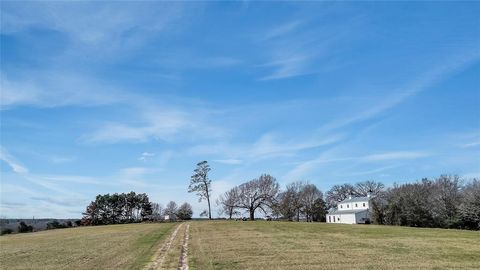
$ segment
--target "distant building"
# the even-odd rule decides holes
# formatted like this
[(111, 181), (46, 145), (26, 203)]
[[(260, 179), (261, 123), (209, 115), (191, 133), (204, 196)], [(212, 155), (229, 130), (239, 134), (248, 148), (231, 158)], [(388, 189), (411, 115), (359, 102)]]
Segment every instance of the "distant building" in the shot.
[(370, 216), (369, 205), (371, 197), (369, 192), (366, 197), (352, 197), (352, 194), (346, 199), (338, 203), (337, 208), (333, 208), (329, 210), (326, 216), (326, 223), (360, 224), (370, 223)]
[(166, 221), (170, 220), (170, 216), (169, 215), (165, 215), (164, 218), (165, 222)]

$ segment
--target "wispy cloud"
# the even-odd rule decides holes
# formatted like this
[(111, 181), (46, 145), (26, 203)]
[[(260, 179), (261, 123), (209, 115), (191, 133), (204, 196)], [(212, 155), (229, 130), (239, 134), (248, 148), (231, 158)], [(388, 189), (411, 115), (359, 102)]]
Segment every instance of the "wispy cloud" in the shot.
[(148, 160), (150, 158), (155, 156), (155, 153), (145, 152), (143, 152), (139, 158), (140, 161), (144, 161), (144, 162)]
[[(413, 160), (430, 156), (430, 153), (423, 151), (396, 151), (365, 155), (361, 156), (340, 156), (334, 155), (331, 149), (326, 151), (316, 158), (302, 162), (289, 171), (286, 176), (287, 179), (299, 179), (312, 170), (319, 167), (323, 164), (342, 162), (348, 162), (348, 164), (357, 163), (377, 163), (389, 161), (408, 160)], [(393, 168), (396, 164), (383, 167), (380, 169), (383, 170)], [(367, 171), (366, 173), (374, 173), (371, 171)], [(365, 172), (361, 172), (357, 175), (363, 174)]]
[(16, 79), (12, 80), (3, 72), (0, 81), (2, 88), (2, 93), (0, 96), (0, 108), (3, 110), (18, 106), (26, 105), (46, 108), (53, 107), (73, 105), (80, 106), (95, 106), (109, 104), (122, 101), (126, 99), (127, 95), (103, 82), (91, 78), (87, 76), (74, 75), (63, 71), (50, 70), (41, 72), (33, 71), (28, 71), (18, 75)]
[[(104, 3), (82, 2), (69, 3), (63, 2), (40, 2), (18, 3), (13, 2), (2, 5), (2, 33), (13, 33), (27, 30), (31, 27), (41, 27), (57, 31), (66, 35), (74, 42), (85, 45), (91, 46), (98, 49), (102, 47), (112, 49), (122, 46), (130, 46), (134, 43), (142, 42), (150, 36), (154, 36), (156, 32), (164, 31), (173, 26), (176, 20), (181, 19), (185, 8), (184, 4), (150, 3), (118, 3), (110, 4)], [(107, 44), (111, 46), (101, 46)]]
[(357, 171), (345, 173), (340, 173), (337, 175), (342, 176), (358, 176), (365, 175), (378, 174), (379, 172), (383, 172), (388, 170), (394, 168), (398, 167), (398, 165), (388, 165), (390, 166), (385, 166), (378, 168), (369, 170), (361, 171)]
[[(116, 122), (109, 122), (105, 123), (96, 130), (90, 133), (84, 134), (79, 140), (89, 143), (106, 143), (131, 142), (144, 142), (150, 140), (156, 140), (167, 141), (178, 140), (181, 138), (188, 140), (190, 138), (223, 136), (224, 132), (223, 129), (208, 122), (207, 118), (200, 118), (193, 108), (188, 112), (179, 107), (160, 106), (162, 105), (155, 106), (149, 105), (142, 101), (137, 101), (133, 107), (135, 112), (132, 116), (134, 124), (130, 124), (128, 121)], [(208, 111), (203, 110), (203, 115), (207, 115)]]
[(281, 157), (284, 156), (291, 156), (301, 151), (328, 145), (338, 142), (344, 137), (342, 134), (334, 134), (327, 136), (300, 138), (294, 138), (286, 139), (268, 133), (261, 136), (259, 139), (252, 143), (221, 143), (212, 145), (208, 144), (194, 146), (189, 150), (190, 154), (201, 155), (220, 155), (230, 157), (226, 160), (256, 160)]
[(353, 17), (340, 23), (322, 28), (313, 28), (301, 20), (296, 20), (283, 25), (277, 26), (267, 31), (261, 40), (265, 45), (265, 54), (268, 60), (257, 66), (270, 72), (258, 80), (265, 81), (290, 78), (294, 77), (319, 73), (323, 70), (332, 70), (326, 66), (329, 59), (335, 56), (338, 52), (338, 48), (349, 42), (352, 42), (358, 38), (354, 29), (358, 29), (362, 25), (363, 17), (359, 16), (353, 16)]
[(480, 146), (480, 141), (476, 141), (474, 142), (466, 143), (461, 145), (461, 147), (466, 148), (468, 148)]
[(11, 167), (11, 168), (15, 173), (22, 174), (26, 174), (28, 173), (28, 169), (22, 165), (12, 156), (8, 153), (6, 149), (1, 146), (0, 147), (0, 160), (4, 161), (7, 165)]
[(452, 55), (454, 56), (447, 60), (443, 59), (440, 64), (436, 64), (429, 70), (427, 70), (411, 81), (406, 86), (387, 92), (391, 92), (395, 93), (382, 99), (376, 104), (369, 104), (367, 109), (366, 109), (361, 112), (356, 112), (353, 116), (342, 119), (336, 119), (330, 123), (326, 124), (322, 129), (330, 130), (342, 127), (372, 118), (390, 109), (399, 105), (403, 102), (419, 93), (429, 89), (441, 81), (445, 80), (459, 71), (479, 61), (480, 59), (480, 52), (476, 49), (468, 49)]
[(242, 164), (243, 161), (239, 159), (215, 159), (217, 160), (213, 160), (213, 162), (222, 163), (222, 164), (235, 165)]
[(395, 152), (389, 152), (377, 154), (368, 155), (360, 158), (361, 161), (366, 162), (385, 161), (392, 160), (411, 159), (415, 159), (425, 157), (432, 155), (431, 153), (423, 151), (397, 151)]
[(294, 20), (278, 26), (276, 26), (268, 31), (263, 37), (262, 40), (267, 40), (285, 35), (286, 34), (290, 33), (299, 27), (302, 23), (302, 21), (296, 20)]

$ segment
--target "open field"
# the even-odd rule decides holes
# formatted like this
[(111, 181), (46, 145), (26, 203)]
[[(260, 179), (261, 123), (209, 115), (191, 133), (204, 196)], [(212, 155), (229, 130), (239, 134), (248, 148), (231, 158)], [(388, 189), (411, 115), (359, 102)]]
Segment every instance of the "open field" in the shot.
[(0, 237), (0, 269), (138, 269), (147, 264), (162, 242), (171, 232), (175, 224), (129, 224), (127, 225), (118, 225), (74, 228), (10, 235)]
[(76, 228), (4, 236), (0, 237), (0, 269), (177, 269), (179, 265), (188, 225), (189, 225), (188, 250), (188, 263), (191, 269), (388, 269), (480, 269), (480, 232), (469, 231), (364, 225), (353, 225), (257, 221), (253, 222), (231, 221), (194, 221), (186, 223), (117, 225)]
[(226, 222), (200, 222), (192, 223), (190, 245), (190, 267), (194, 269), (352, 269), (443, 269), (451, 268), (460, 269), (480, 269), (480, 232), (438, 229), (428, 229), (367, 225), (352, 225), (305, 223), (271, 222), (260, 221), (254, 222)]

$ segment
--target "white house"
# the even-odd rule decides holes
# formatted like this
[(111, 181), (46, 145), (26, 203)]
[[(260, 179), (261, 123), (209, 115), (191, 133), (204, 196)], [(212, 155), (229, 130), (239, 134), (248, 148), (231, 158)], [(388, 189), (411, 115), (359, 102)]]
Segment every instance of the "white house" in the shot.
[(369, 205), (371, 197), (370, 193), (365, 197), (352, 197), (351, 195), (346, 199), (338, 203), (337, 208), (335, 209), (330, 209), (326, 217), (326, 223), (360, 224), (370, 223), (370, 216)]

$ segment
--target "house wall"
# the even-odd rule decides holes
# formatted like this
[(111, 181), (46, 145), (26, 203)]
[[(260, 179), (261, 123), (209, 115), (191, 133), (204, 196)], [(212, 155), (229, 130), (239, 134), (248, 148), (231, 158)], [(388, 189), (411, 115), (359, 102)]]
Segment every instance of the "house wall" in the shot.
[(338, 223), (350, 224), (354, 224), (356, 223), (355, 214), (340, 214), (340, 222)]
[(363, 202), (358, 202), (342, 203), (338, 204), (338, 209), (341, 210), (353, 210), (364, 209), (368, 209), (369, 207), (369, 202), (367, 201), (361, 201)]
[(350, 224), (354, 224), (356, 223), (356, 219), (355, 214), (337, 214), (333, 215), (327, 214), (326, 221), (328, 223), (337, 223)]

